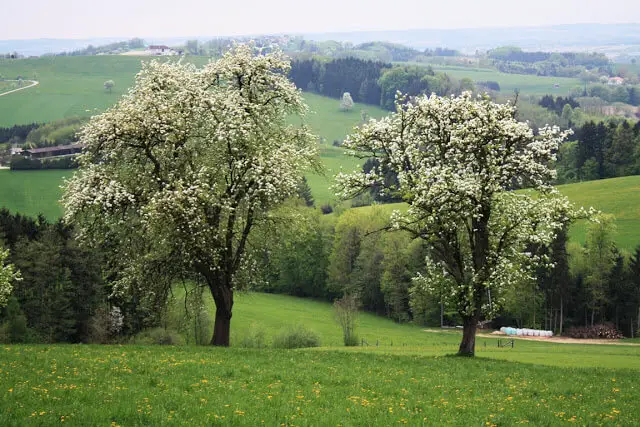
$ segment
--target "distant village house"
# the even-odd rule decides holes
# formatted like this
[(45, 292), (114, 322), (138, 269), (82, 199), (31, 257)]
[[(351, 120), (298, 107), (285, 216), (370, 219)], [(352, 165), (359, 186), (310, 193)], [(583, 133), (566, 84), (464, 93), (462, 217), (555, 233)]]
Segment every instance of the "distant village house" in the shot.
[(181, 52), (179, 52), (165, 45), (150, 45), (147, 49), (147, 51), (150, 55), (165, 56), (177, 55)]
[(622, 85), (624, 82), (624, 78), (618, 77), (612, 77), (608, 79), (608, 84), (611, 85)]

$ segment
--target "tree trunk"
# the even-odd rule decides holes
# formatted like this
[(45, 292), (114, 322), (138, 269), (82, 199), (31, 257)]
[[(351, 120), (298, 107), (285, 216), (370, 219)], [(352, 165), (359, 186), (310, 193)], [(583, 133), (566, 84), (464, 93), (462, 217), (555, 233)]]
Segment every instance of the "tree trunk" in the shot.
[(595, 326), (594, 325), (595, 311), (595, 310), (596, 309), (592, 309), (591, 314), (591, 327)]
[(229, 287), (225, 285), (219, 286), (210, 286), (210, 287), (216, 306), (216, 312), (213, 336), (211, 341), (211, 345), (228, 347), (230, 343), (230, 327), (232, 314), (233, 300), (233, 290)]
[(461, 343), (459, 348), (458, 355), (463, 356), (468, 356), (472, 357), (475, 353), (475, 343), (476, 333), (478, 322), (478, 315), (472, 316), (465, 316), (463, 319), (463, 335)]
[(561, 295), (560, 304), (560, 312), (559, 331), (559, 335), (562, 336), (563, 330), (563, 319), (564, 321), (563, 314), (563, 298)]

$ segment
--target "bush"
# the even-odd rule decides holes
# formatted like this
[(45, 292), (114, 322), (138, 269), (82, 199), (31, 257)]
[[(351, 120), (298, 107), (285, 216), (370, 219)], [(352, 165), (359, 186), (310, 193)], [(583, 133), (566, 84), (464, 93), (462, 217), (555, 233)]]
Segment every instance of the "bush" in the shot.
[(6, 322), (2, 325), (2, 330), (0, 333), (2, 342), (9, 343), (22, 343), (33, 342), (35, 339), (33, 331), (28, 328), (27, 323), (27, 319), (20, 306), (19, 302), (15, 296), (11, 296), (8, 301), (5, 311)]
[(613, 324), (606, 323), (592, 326), (570, 328), (565, 332), (565, 336), (572, 338), (595, 339), (620, 339), (624, 336), (617, 330)]
[(321, 212), (324, 214), (329, 214), (333, 212), (333, 209), (331, 205), (327, 204), (320, 206)]
[(184, 341), (183, 337), (173, 330), (158, 327), (150, 329), (141, 332), (132, 338), (131, 343), (133, 344), (148, 345), (183, 345)]
[(252, 325), (251, 329), (247, 335), (243, 336), (239, 343), (239, 347), (250, 348), (262, 348), (266, 347), (265, 332), (262, 328)]
[(11, 170), (29, 170), (52, 169), (73, 169), (78, 167), (76, 156), (70, 156), (40, 159), (34, 159), (18, 155), (11, 156), (10, 166)]
[(113, 306), (110, 311), (104, 307), (98, 308), (95, 314), (91, 318), (89, 322), (88, 340), (90, 343), (103, 344), (112, 343), (122, 330), (124, 321), (122, 313), (119, 307)]
[(292, 349), (296, 348), (319, 347), (320, 345), (320, 339), (316, 333), (302, 326), (297, 326), (293, 329), (284, 330), (274, 338), (273, 347), (278, 348)]
[(346, 295), (334, 302), (334, 313), (336, 321), (341, 327), (343, 332), (343, 341), (346, 346), (357, 346), (359, 343), (359, 339), (356, 332), (358, 321), (358, 312), (360, 307), (360, 303), (358, 297), (354, 295)]

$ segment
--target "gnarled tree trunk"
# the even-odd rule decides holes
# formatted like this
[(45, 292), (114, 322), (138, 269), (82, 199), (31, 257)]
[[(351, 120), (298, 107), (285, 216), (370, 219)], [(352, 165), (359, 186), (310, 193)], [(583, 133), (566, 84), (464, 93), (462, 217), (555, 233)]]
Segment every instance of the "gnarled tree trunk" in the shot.
[(459, 348), (458, 355), (463, 356), (475, 356), (475, 342), (477, 327), (479, 319), (479, 316), (476, 314), (472, 316), (465, 316), (463, 319), (463, 335), (461, 343)]
[(233, 289), (225, 284), (216, 286), (210, 284), (210, 289), (216, 305), (216, 312), (213, 336), (212, 335), (211, 345), (228, 347), (230, 343), (230, 327), (232, 314), (233, 300)]

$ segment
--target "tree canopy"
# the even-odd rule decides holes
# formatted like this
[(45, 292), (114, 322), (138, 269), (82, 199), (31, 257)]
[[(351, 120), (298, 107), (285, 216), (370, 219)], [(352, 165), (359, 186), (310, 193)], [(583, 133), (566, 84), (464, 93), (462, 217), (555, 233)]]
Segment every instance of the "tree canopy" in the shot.
[(68, 221), (77, 222), (85, 241), (107, 248), (115, 278), (114, 292), (126, 292), (134, 288), (144, 289), (146, 297), (163, 299), (176, 276), (198, 277), (209, 287), (217, 307), (212, 345), (228, 345), (233, 302), (233, 290), (241, 285), (238, 273), (251, 268), (246, 249), (252, 228), (268, 216), (268, 211), (296, 192), (303, 173), (316, 161), (315, 137), (303, 126), (289, 125), (291, 116), (303, 116), (306, 110), (299, 91), (287, 79), (290, 63), (281, 52), (262, 54), (249, 45), (238, 45), (218, 60), (198, 69), (192, 65), (154, 61), (144, 65), (133, 88), (115, 107), (96, 117), (84, 128), (80, 139), (86, 148), (79, 160), (81, 169), (67, 183), (63, 200)]
[[(396, 211), (392, 216), (390, 228), (405, 230), (428, 243), (429, 249), (425, 274), (415, 279), (416, 285), (445, 296), (446, 302), (456, 308), (463, 319), (464, 331), (459, 354), (474, 355), (476, 326), (481, 317), (494, 315), (502, 302), (505, 289), (517, 282), (532, 280), (533, 268), (542, 259), (536, 250), (551, 243), (557, 231), (570, 219), (572, 208), (566, 198), (560, 196), (550, 185), (556, 174), (550, 166), (558, 146), (566, 135), (557, 128), (543, 128), (536, 137), (528, 125), (515, 120), (515, 108), (508, 104), (496, 104), (486, 97), (475, 99), (467, 92), (458, 97), (418, 96), (409, 102), (402, 96), (396, 97), (396, 113), (379, 120), (372, 120), (347, 138), (344, 145), (356, 155), (378, 158), (378, 165), (367, 173), (361, 171), (338, 175), (340, 195), (346, 198), (368, 189), (373, 185), (382, 185), (382, 191), (399, 191), (410, 208), (405, 212)], [(397, 184), (384, 179), (385, 169), (397, 172)], [(537, 191), (517, 192), (511, 190), (520, 187), (529, 187)]]

